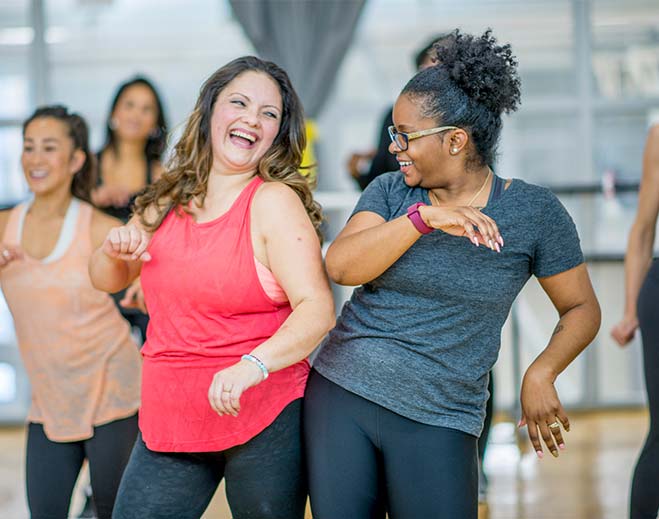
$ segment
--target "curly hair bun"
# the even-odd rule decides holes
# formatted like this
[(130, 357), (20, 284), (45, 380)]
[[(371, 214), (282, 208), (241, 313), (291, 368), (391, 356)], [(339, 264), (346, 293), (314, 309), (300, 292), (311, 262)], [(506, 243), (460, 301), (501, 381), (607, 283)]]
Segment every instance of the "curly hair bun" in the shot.
[(510, 45), (498, 45), (496, 39), (492, 34), (492, 30), (488, 29), (482, 36), (463, 34), (458, 30), (451, 33), (454, 37), (452, 41), (440, 41), (434, 45), (434, 49), (441, 59), (438, 65), (446, 69), (451, 80), (470, 98), (498, 115), (515, 111), (520, 103), (520, 81), (517, 71), (517, 59), (513, 56)]

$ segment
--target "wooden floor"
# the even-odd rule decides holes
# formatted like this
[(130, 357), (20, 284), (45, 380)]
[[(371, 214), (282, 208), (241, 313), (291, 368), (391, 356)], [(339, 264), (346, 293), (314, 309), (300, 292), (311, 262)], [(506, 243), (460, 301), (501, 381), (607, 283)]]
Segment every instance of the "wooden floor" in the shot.
[[(539, 461), (532, 451), (521, 452), (516, 443), (513, 424), (502, 422), (495, 425), (486, 457), (486, 468), (489, 475), (488, 509), (481, 509), (481, 519), (622, 519), (626, 517), (629, 483), (632, 469), (647, 428), (647, 414), (642, 411), (618, 411), (577, 415), (571, 414), (572, 431), (566, 435), (567, 448), (557, 460), (549, 456)], [(28, 517), (24, 488), (24, 428), (0, 429), (0, 519), (23, 519)], [(222, 486), (203, 519), (230, 519)], [(73, 501), (72, 509), (77, 510), (81, 502), (79, 491)], [(525, 449), (529, 443), (521, 442)]]

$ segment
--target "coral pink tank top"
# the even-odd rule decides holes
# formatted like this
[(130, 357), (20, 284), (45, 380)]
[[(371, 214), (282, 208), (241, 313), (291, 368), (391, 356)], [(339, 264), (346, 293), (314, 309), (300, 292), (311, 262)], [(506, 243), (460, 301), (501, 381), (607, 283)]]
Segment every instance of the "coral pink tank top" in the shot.
[(199, 452), (220, 451), (246, 442), (265, 429), (290, 402), (303, 396), (310, 365), (306, 360), (272, 373), (267, 380), (247, 390), (241, 397), (241, 410), (238, 416), (219, 416), (210, 406), (207, 395), (214, 374), (240, 361), (242, 355), (250, 352), (273, 335), (292, 312), (289, 302), (274, 301), (265, 291), (257, 274), (250, 232), (250, 206), (255, 193), (264, 180), (256, 177), (245, 187), (228, 212), (210, 222), (196, 223), (192, 216), (179, 209), (171, 211), (154, 234), (148, 248), (153, 259), (142, 266), (141, 280), (150, 315), (147, 339), (142, 351), (144, 361), (140, 426), (144, 441), (150, 450), (165, 452)]
[[(68, 211), (55, 249), (47, 259), (39, 260), (25, 255), (23, 259), (14, 261), (0, 272), (0, 283), (13, 317), (20, 350), (32, 386), (32, 403), (28, 417), (29, 421), (43, 424), (47, 437), (55, 442), (76, 441), (93, 437), (93, 427), (135, 414), (139, 406), (140, 358), (138, 348), (131, 338), (128, 323), (123, 319), (110, 296), (94, 288), (88, 275), (88, 264), (93, 248), (91, 241), (91, 223), (93, 208), (88, 204), (73, 198)], [(6, 244), (20, 245), (23, 221), (28, 209), (28, 204), (21, 204), (11, 211), (3, 239)]]

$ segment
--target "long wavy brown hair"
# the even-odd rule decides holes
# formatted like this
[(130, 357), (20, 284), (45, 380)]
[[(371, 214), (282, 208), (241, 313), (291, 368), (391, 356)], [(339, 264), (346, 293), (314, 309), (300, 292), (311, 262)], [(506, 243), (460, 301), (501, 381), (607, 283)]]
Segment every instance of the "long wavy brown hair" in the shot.
[[(210, 123), (215, 103), (220, 92), (234, 79), (244, 72), (255, 71), (267, 74), (278, 84), (283, 104), (283, 110), (279, 132), (272, 144), (260, 161), (257, 174), (267, 182), (281, 182), (293, 189), (300, 198), (319, 237), (322, 214), (319, 204), (313, 200), (310, 183), (299, 171), (303, 153), (306, 143), (304, 118), (302, 105), (285, 71), (275, 64), (252, 56), (248, 56), (235, 59), (215, 72), (203, 85), (195, 107), (187, 121), (184, 132), (174, 147), (173, 154), (161, 178), (146, 189), (135, 201), (135, 211), (146, 230), (155, 231), (170, 211), (178, 206), (186, 211), (193, 198), (199, 206), (203, 205), (207, 192), (207, 184), (213, 160)], [(152, 206), (155, 210), (155, 218), (147, 218), (146, 210)]]

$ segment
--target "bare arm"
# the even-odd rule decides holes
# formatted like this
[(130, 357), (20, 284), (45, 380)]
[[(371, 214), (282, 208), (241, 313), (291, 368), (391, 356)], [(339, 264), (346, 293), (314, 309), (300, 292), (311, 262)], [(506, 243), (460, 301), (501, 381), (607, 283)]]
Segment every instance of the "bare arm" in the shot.
[(94, 288), (111, 293), (115, 293), (128, 287), (140, 274), (142, 262), (151, 259), (146, 250), (151, 235), (143, 230), (137, 216), (135, 216), (124, 226), (117, 220), (104, 215), (99, 211), (95, 211), (92, 221), (92, 241), (95, 248), (89, 263), (89, 273)]
[(651, 263), (657, 218), (659, 211), (659, 124), (650, 129), (646, 143), (643, 161), (643, 172), (639, 194), (639, 199), (636, 217), (630, 232), (625, 260), (625, 303), (623, 320), (612, 329), (612, 336), (621, 346), (627, 344), (631, 340), (638, 325), (636, 303), (640, 289)]
[[(252, 210), (252, 226), (261, 239), (261, 247), (255, 247), (255, 254), (264, 253), (263, 259), (287, 295), (293, 311), (273, 336), (254, 349), (251, 354), (263, 362), (269, 372), (280, 370), (307, 357), (334, 324), (334, 307), (327, 276), (323, 267), (320, 244), (312, 225), (298, 197), (290, 188), (278, 183), (265, 183), (255, 195)], [(248, 361), (242, 361), (217, 373), (209, 390), (209, 400), (213, 408), (220, 414), (237, 414), (240, 409), (239, 397), (246, 389), (263, 381), (263, 375), (256, 365)]]
[(559, 419), (565, 429), (569, 431), (569, 421), (554, 387), (554, 382), (558, 376), (594, 338), (599, 329), (601, 321), (601, 312), (585, 264), (580, 265), (560, 274), (539, 279), (541, 286), (548, 295), (559, 314), (559, 320), (547, 346), (529, 367), (524, 377), (521, 394), (522, 414), (521, 425), (527, 424), (530, 438), (540, 458), (542, 451), (538, 430), (552, 454), (557, 457), (559, 448), (564, 448), (564, 442), (559, 427), (548, 428)]
[[(354, 215), (329, 248), (326, 257), (327, 270), (332, 280), (342, 285), (355, 286), (370, 282), (384, 272), (404, 254), (421, 236), (408, 217), (404, 215), (387, 222), (379, 215), (373, 212), (364, 211)], [(424, 206), (418, 210), (426, 225), (435, 229), (440, 229), (452, 235), (468, 237), (474, 244), (480, 243), (487, 244), (494, 250), (503, 244), (496, 225), (494, 221), (473, 207), (446, 207)]]

